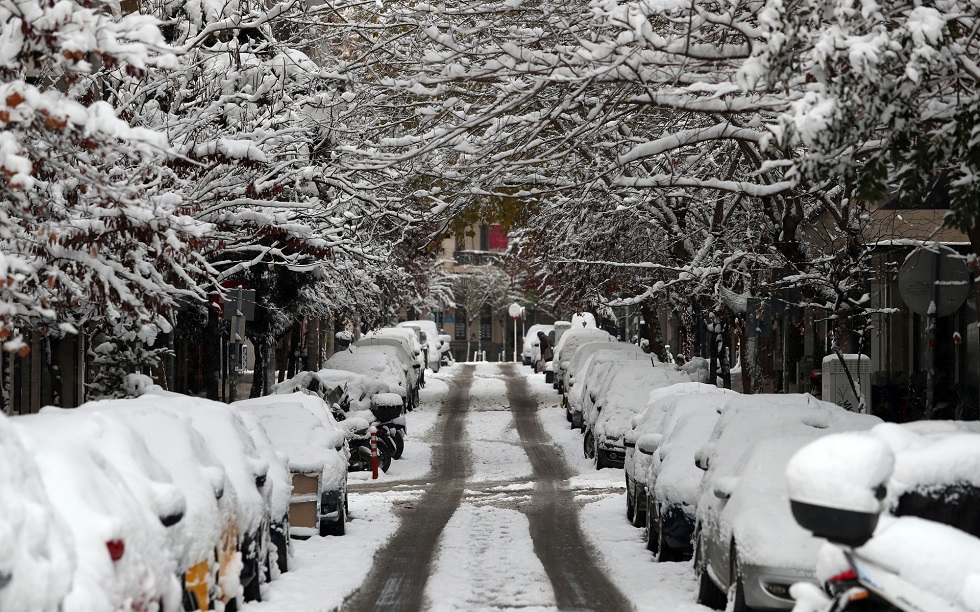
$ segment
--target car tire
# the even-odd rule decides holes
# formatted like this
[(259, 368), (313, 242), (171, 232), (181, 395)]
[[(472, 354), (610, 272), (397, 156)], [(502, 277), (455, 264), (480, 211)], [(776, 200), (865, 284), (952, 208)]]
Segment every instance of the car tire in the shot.
[(399, 432), (392, 436), (394, 443), (394, 451), (392, 455), (393, 459), (401, 459), (404, 449), (405, 441), (404, 443), (404, 438), (403, 433)]
[(584, 454), (587, 459), (595, 459), (595, 443), (593, 434), (591, 430), (586, 430), (583, 440), (583, 450)]
[(626, 481), (626, 518), (630, 523), (635, 525), (636, 505), (635, 494), (631, 494), (634, 490), (630, 482), (630, 480), (627, 476)]
[(261, 602), (261, 590), (260, 586), (262, 582), (261, 577), (261, 565), (258, 558), (248, 561), (254, 565), (252, 580), (244, 587), (244, 602)]
[(601, 470), (604, 468), (608, 468), (613, 466), (605, 461), (603, 458), (603, 456), (599, 449), (597, 441), (593, 435), (594, 445), (593, 454), (595, 458), (595, 462), (596, 470)]
[(347, 519), (346, 504), (346, 500), (345, 498), (344, 503), (338, 504), (338, 520), (327, 524), (325, 528), (321, 528), (321, 536), (344, 536), (346, 533), (346, 523)]
[(654, 554), (655, 561), (657, 558), (657, 547), (659, 542), (657, 534), (655, 518), (656, 514), (654, 509), (651, 505), (649, 497), (646, 502), (645, 522), (646, 530), (646, 546), (647, 550)]
[(285, 526), (282, 531), (273, 530), (270, 537), (272, 545), (275, 547), (277, 555), (277, 565), (280, 573), (286, 573), (288, 570), (288, 536)]
[(643, 528), (645, 524), (646, 507), (645, 506), (645, 494), (641, 505), (640, 497), (640, 492), (644, 486), (633, 480), (633, 500), (634, 512), (630, 523), (637, 528)]
[(699, 536), (696, 541), (695, 554), (696, 554), (695, 565), (698, 575), (698, 588), (697, 603), (701, 604), (713, 609), (722, 610), (726, 608), (727, 604), (727, 596), (721, 589), (717, 587), (708, 574), (707, 565), (707, 561), (703, 558), (702, 545)]

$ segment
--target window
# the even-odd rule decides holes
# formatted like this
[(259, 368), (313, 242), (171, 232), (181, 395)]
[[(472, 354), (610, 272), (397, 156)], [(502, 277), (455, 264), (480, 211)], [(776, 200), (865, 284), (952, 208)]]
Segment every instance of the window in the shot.
[(492, 341), (492, 312), (489, 306), (485, 306), (481, 309), (480, 318), (480, 341)]
[(454, 317), (455, 325), (454, 329), (455, 331), (455, 341), (466, 341), (466, 317), (465, 310), (461, 308), (456, 308)]

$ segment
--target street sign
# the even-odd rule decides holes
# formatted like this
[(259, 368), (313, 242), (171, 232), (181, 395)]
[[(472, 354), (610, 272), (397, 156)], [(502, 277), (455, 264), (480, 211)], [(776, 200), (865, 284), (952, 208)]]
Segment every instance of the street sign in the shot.
[(930, 305), (934, 300), (936, 305), (935, 316), (942, 317), (952, 314), (963, 304), (967, 297), (970, 285), (970, 273), (963, 257), (949, 247), (938, 245), (918, 248), (908, 256), (899, 272), (898, 281), (900, 295), (907, 306), (914, 312), (921, 315), (929, 314)]
[(523, 307), (516, 303), (510, 305), (508, 310), (510, 317), (516, 319), (521, 317), (523, 313)]
[(229, 320), (237, 316), (243, 316), (246, 321), (254, 321), (255, 314), (256, 290), (244, 290), (240, 287), (228, 290), (222, 301), (222, 310), (223, 318)]

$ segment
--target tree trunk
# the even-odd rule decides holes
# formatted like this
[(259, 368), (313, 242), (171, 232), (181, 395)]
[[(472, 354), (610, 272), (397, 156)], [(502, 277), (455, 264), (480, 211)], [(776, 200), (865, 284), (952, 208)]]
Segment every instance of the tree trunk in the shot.
[(645, 301), (640, 303), (640, 311), (645, 323), (645, 338), (648, 342), (650, 351), (658, 357), (662, 362), (668, 362), (668, 357), (666, 354), (659, 317), (652, 303)]
[(319, 367), (318, 358), (319, 360), (319, 348), (318, 344), (319, 338), (319, 320), (315, 318), (308, 318), (306, 338), (306, 360), (305, 369), (308, 371), (318, 371)]
[(269, 342), (267, 350), (268, 357), (265, 369), (266, 373), (264, 377), (262, 388), (262, 396), (271, 394), (271, 387), (276, 381), (276, 373), (278, 365), (277, 354), (277, 344), (274, 340)]
[(217, 314), (212, 308), (208, 308), (208, 319), (203, 340), (203, 354), (202, 365), (203, 383), (208, 399), (219, 400), (219, 382), (221, 378), (221, 346), (223, 341), (220, 331), (220, 321)]
[[(255, 348), (255, 354), (251, 387), (249, 394), (249, 398), (256, 398), (262, 396), (262, 390), (265, 385), (267, 356), (268, 348), (267, 344), (257, 338), (252, 341)], [(242, 364), (243, 369), (245, 364)]]

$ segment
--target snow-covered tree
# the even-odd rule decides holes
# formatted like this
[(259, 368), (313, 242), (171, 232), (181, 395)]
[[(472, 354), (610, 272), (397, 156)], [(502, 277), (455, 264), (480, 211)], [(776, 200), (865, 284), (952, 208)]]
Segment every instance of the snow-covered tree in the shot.
[(4, 337), (13, 326), (27, 327), (58, 322), (73, 331), (71, 324), (88, 319), (152, 323), (161, 315), (168, 316), (177, 295), (200, 295), (196, 281), (207, 269), (196, 253), (205, 245), (210, 227), (189, 216), (179, 200), (160, 188), (162, 177), (159, 163), (168, 143), (159, 133), (136, 126), (103, 86), (109, 73), (121, 80), (133, 80), (150, 70), (173, 67), (177, 61), (167, 48), (153, 17), (138, 15), (117, 16), (105, 4), (30, 0), (0, 2), (0, 124), (0, 171), (0, 247), (6, 270), (2, 310)]

